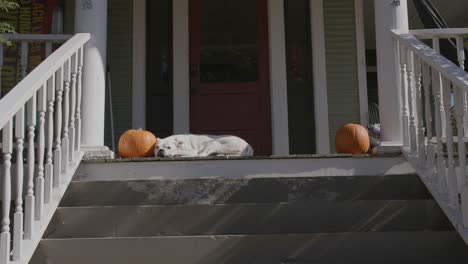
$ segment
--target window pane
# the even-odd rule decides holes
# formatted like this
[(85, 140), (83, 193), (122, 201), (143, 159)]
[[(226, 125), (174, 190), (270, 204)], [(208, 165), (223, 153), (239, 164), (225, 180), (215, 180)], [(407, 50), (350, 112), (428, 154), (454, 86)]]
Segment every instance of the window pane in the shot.
[(248, 0), (200, 0), (199, 14), (200, 24), (200, 78), (202, 83), (225, 82), (248, 82), (257, 80), (258, 72), (257, 27), (256, 14), (256, 1)]

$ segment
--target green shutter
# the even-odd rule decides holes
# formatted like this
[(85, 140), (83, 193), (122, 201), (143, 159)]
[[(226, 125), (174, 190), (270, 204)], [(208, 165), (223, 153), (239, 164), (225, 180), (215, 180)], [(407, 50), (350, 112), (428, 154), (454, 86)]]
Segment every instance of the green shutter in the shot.
[[(108, 24), (107, 55), (107, 64), (110, 66), (113, 104), (114, 124), (116, 141), (119, 137), (125, 130), (132, 128), (132, 59), (133, 19), (133, 0), (108, 0)], [(107, 130), (106, 137), (106, 143), (110, 146), (110, 131), (109, 126), (110, 122), (106, 120), (106, 126)], [(106, 103), (108, 101), (106, 94)]]
[(324, 0), (324, 16), (325, 38), (327, 79), (329, 122), (330, 128), (330, 140), (332, 151), (335, 151), (335, 136), (336, 132), (343, 124), (352, 122), (359, 123), (360, 119), (359, 96), (359, 92), (357, 68), (356, 34), (354, 1), (348, 0)]

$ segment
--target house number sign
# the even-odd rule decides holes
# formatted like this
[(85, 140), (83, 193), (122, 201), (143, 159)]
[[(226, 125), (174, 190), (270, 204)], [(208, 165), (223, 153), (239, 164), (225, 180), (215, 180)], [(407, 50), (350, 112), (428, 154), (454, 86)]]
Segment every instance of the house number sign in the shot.
[(82, 0), (81, 4), (82, 8), (82, 10), (92, 10), (93, 8), (93, 1), (91, 0)]

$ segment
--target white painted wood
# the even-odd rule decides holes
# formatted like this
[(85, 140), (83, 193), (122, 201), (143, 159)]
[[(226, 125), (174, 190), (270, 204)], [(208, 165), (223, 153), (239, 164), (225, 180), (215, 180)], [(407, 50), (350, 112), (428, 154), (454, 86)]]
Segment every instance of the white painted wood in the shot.
[[(107, 25), (107, 11), (108, 9), (107, 0), (94, 1), (90, 4), (84, 3), (91, 1), (79, 0), (75, 2), (75, 32), (84, 32), (91, 33), (91, 38), (84, 48), (84, 62), (86, 66), (83, 68), (82, 115), (82, 124), (83, 126), (81, 140), (83, 145), (90, 146), (104, 146), (105, 110), (105, 89), (106, 71)], [(74, 49), (73, 53), (77, 52)]]
[(16, 33), (12, 34), (3, 34), (4, 37), (9, 40), (19, 42), (24, 41), (37, 43), (38, 42), (46, 42), (59, 43), (63, 43), (67, 41), (73, 37), (73, 35), (53, 34), (21, 34)]
[(10, 214), (11, 192), (11, 161), (13, 149), (13, 122), (11, 119), (2, 129), (2, 139), (3, 147), (2, 145), (3, 165), (2, 189), (1, 193), (2, 203), (2, 218), (1, 225), (0, 248), (0, 263), (5, 264), (9, 263), (10, 257), (10, 219), (9, 212)]
[(75, 35), (71, 40), (63, 44), (57, 51), (52, 54), (30, 73), (7, 94), (3, 98), (0, 108), (0, 127), (2, 127), (9, 121), (9, 117), (14, 116), (24, 105), (41, 87), (54, 72), (78, 49), (84, 45), (89, 39), (89, 34), (84, 33)]
[(409, 50), (406, 50), (407, 64), (406, 72), (407, 82), (408, 104), (409, 118), (409, 131), (410, 153), (412, 155), (416, 155), (417, 148), (416, 137), (416, 132), (415, 107), (415, 103), (414, 96), (415, 92), (414, 73), (413, 69), (414, 69), (413, 53)]
[(407, 94), (408, 92), (406, 78), (406, 66), (407, 68), (406, 56), (407, 52), (405, 47), (403, 45), (399, 45), (400, 72), (400, 80), (401, 84), (400, 84), (402, 100), (401, 107), (402, 105), (402, 112), (403, 144), (404, 147), (408, 148), (410, 147), (409, 138), (409, 122), (408, 107)]
[[(453, 87), (454, 91), (455, 108), (455, 112), (456, 118), (458, 138), (463, 139), (465, 134), (464, 127), (465, 129), (464, 120), (466, 95), (466, 91), (458, 87)], [(466, 162), (466, 153), (465, 140), (458, 140), (458, 168), (459, 166), (458, 173), (458, 177), (459, 181), (458, 183), (460, 187), (466, 184), (467, 175)]]
[[(456, 39), (457, 52), (457, 56), (459, 67), (463, 70), (465, 70), (465, 57), (464, 40), (463, 36), (458, 36)], [(465, 99), (463, 103), (464, 107), (464, 125), (465, 137), (468, 136), (468, 98), (466, 95), (467, 91), (466, 90), (463, 94)]]
[[(456, 209), (458, 206), (458, 186), (455, 171), (454, 155), (453, 142), (453, 136), (452, 127), (448, 122), (446, 125), (447, 151), (447, 157), (448, 155), (447, 165), (448, 169), (447, 174), (447, 185), (448, 191), (449, 205), (452, 209)], [(445, 109), (450, 109), (451, 103), (451, 83), (446, 78), (442, 77), (442, 81), (443, 101)], [(445, 111), (446, 120), (451, 123), (450, 111)]]
[(49, 41), (45, 43), (45, 51), (46, 57), (50, 56), (52, 53), (52, 42)]
[[(425, 126), (426, 138), (424, 143), (425, 145), (425, 151), (427, 154), (427, 158), (425, 162), (425, 168), (431, 171), (429, 178), (433, 178), (436, 171), (440, 171), (441, 167), (435, 166), (435, 147), (433, 141), (433, 117), (431, 107), (427, 107), (432, 105), (431, 100), (431, 82), (430, 69), (427, 64), (423, 63), (422, 68), (423, 85), (424, 93), (424, 107)], [(435, 101), (440, 99), (434, 97), (435, 107), (439, 107), (437, 101)], [(441, 138), (436, 137), (436, 141)]]
[(364, 20), (364, 0), (355, 0), (355, 12), (356, 34), (356, 42), (357, 60), (359, 91), (360, 114), (361, 124), (367, 127), (369, 120), (368, 98), (367, 87), (367, 80), (366, 57), (365, 37)]
[(437, 141), (436, 154), (436, 159), (437, 173), (432, 180), (439, 186), (439, 190), (441, 193), (446, 191), (447, 187), (447, 182), (445, 157), (445, 153), (443, 147), (443, 138), (445, 134), (445, 125), (441, 124), (445, 121), (445, 117), (444, 104), (442, 94), (442, 81), (440, 73), (430, 68), (432, 81), (432, 92), (434, 96), (435, 106), (434, 108), (435, 112), (435, 125)]
[(34, 183), (35, 156), (34, 141), (35, 136), (36, 114), (36, 94), (33, 94), (32, 98), (28, 101), (27, 108), (27, 125), (28, 137), (27, 160), (27, 188), (25, 202), (25, 228), (24, 239), (31, 239), (32, 237), (35, 212), (34, 213), (35, 206)]
[[(0, 72), (2, 71), (4, 58), (4, 54), (3, 43), (0, 43)], [(0, 73), (0, 100), (2, 97), (2, 77)]]
[(53, 75), (47, 82), (47, 116), (46, 123), (47, 121), (46, 132), (46, 150), (45, 173), (44, 202), (49, 203), (51, 199), (53, 184), (53, 174), (54, 170), (53, 159), (54, 123), (54, 113), (55, 91), (55, 76)]
[(62, 146), (62, 173), (67, 173), (68, 169), (69, 153), (69, 125), (68, 127), (69, 121), (69, 115), (70, 109), (69, 111), (70, 97), (70, 85), (71, 75), (70, 70), (71, 66), (70, 63), (70, 59), (63, 65), (64, 72), (63, 79), (64, 83), (63, 110), (63, 115), (62, 122), (63, 126), (62, 131), (63, 131)]
[(272, 131), (272, 138), (273, 154), (278, 155), (289, 155), (289, 137), (288, 114), (287, 87), (286, 50), (284, 12), (284, 0), (268, 0), (268, 10), (269, 46), (270, 88)]
[(28, 42), (25, 41), (21, 42), (21, 76), (23, 80), (25, 78), (27, 74), (28, 62), (29, 57), (28, 55), (29, 51), (29, 47)]
[(37, 165), (37, 175), (35, 187), (36, 187), (35, 214), (35, 220), (39, 221), (42, 217), (44, 202), (44, 182), (45, 170), (44, 165), (45, 143), (45, 119), (47, 104), (47, 87), (45, 83), (42, 88), (38, 92), (38, 96), (37, 109), (39, 114), (38, 133), (37, 149), (36, 153)]
[(392, 34), (389, 30), (397, 30), (403, 33), (408, 33), (408, 13), (406, 0), (400, 0), (397, 5), (390, 1), (374, 0), (375, 14), (376, 45), (378, 77), (379, 110), (381, 125), (381, 139), (383, 144), (388, 141), (391, 142), (403, 142), (402, 134), (401, 115), (401, 104), (400, 99), (401, 88), (394, 89), (400, 86), (400, 82), (398, 78), (397, 61), (397, 42), (392, 39)]
[(439, 38), (455, 38), (459, 36), (468, 35), (468, 29), (466, 28), (438, 28), (436, 29), (428, 29), (410, 30), (409, 33), (410, 34), (418, 38), (419, 39), (432, 39), (436, 37)]
[(174, 115), (173, 117), (174, 127), (173, 129), (175, 134), (187, 133), (190, 132), (190, 114), (189, 107), (190, 101), (189, 88), (190, 84), (189, 67), (189, 0), (173, 0), (172, 13), (173, 11), (173, 27), (172, 31), (173, 37), (173, 106)]
[(62, 132), (61, 134), (62, 128), (62, 119), (63, 115), (62, 111), (63, 91), (64, 82), (63, 81), (63, 66), (55, 73), (56, 81), (56, 100), (55, 123), (55, 129), (54, 156), (54, 160), (53, 187), (55, 188), (59, 187), (61, 179), (60, 178), (62, 166)]
[(146, 125), (146, 0), (134, 0), (133, 4), (133, 67), (132, 82), (133, 86), (132, 93), (132, 124), (133, 128), (140, 128), (145, 129)]
[(81, 146), (81, 133), (82, 129), (81, 122), (81, 116), (82, 94), (82, 81), (83, 65), (84, 49), (82, 46), (79, 50), (78, 70), (77, 75), (77, 82), (76, 113), (76, 141), (75, 139), (76, 144), (75, 149), (80, 152)]
[(312, 65), (313, 65), (314, 104), (315, 118), (316, 145), (317, 153), (320, 154), (326, 154), (330, 153), (330, 140), (328, 106), (327, 80), (326, 67), (325, 38), (323, 8), (323, 0), (310, 0), (312, 49), (313, 59)]
[(15, 203), (14, 224), (13, 250), (12, 259), (15, 260), (19, 260), (22, 248), (23, 234), (23, 185), (24, 169), (23, 154), (24, 146), (25, 126), (24, 128), (25, 115), (24, 106), (15, 116), (15, 130), (16, 152), (16, 191), (15, 189), (16, 197)]
[(415, 98), (417, 129), (416, 134), (417, 132), (417, 148), (418, 162), (419, 168), (424, 168), (426, 159), (425, 142), (425, 134), (423, 117), (422, 96), (422, 67), (421, 60), (413, 54), (414, 69), (415, 81)]
[(70, 100), (69, 119), (69, 144), (68, 149), (69, 147), (68, 161), (74, 160), (75, 146), (75, 126), (76, 100), (77, 78), (77, 70), (78, 64), (77, 59), (78, 61), (77, 52), (71, 58), (71, 66), (70, 70), (71, 78)]

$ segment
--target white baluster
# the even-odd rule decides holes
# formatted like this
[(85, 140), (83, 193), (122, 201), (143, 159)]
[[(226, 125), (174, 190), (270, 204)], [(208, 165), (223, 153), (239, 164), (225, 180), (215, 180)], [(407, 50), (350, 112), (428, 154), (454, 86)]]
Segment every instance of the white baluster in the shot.
[[(463, 70), (465, 69), (465, 57), (464, 40), (462, 36), (458, 36), (456, 39), (457, 53), (457, 57), (460, 68)], [(468, 137), (468, 98), (466, 95), (467, 91), (463, 91), (465, 99), (463, 103), (464, 109), (464, 126), (465, 124), (464, 130), (465, 132), (464, 137)]]
[(13, 149), (12, 129), (13, 125), (11, 119), (5, 126), (2, 130), (2, 139), (3, 147), (2, 145), (3, 163), (2, 192), (2, 219), (1, 224), (2, 224), (0, 240), (0, 263), (4, 264), (9, 263), (10, 257), (10, 229), (9, 225), (10, 223), (10, 219), (9, 212), (10, 214), (11, 192), (11, 161)]
[(428, 65), (424, 63), (422, 67), (423, 82), (424, 94), (424, 109), (426, 136), (426, 152), (427, 156), (426, 163), (426, 167), (431, 173), (429, 178), (433, 178), (434, 174), (434, 170), (436, 167), (434, 166), (435, 160), (435, 150), (434, 152), (435, 147), (433, 143), (433, 133), (432, 128), (433, 124), (431, 107), (431, 95), (430, 84), (431, 86), (430, 77), (431, 79), (430, 73), (430, 69)]
[(69, 139), (69, 108), (70, 100), (69, 96), (70, 92), (70, 61), (68, 60), (63, 66), (64, 72), (63, 78), (64, 82), (63, 115), (62, 123), (63, 121), (63, 127), (62, 150), (62, 167), (63, 173), (67, 173), (68, 169)]
[(77, 53), (75, 52), (71, 59), (71, 81), (70, 100), (70, 104), (69, 133), (70, 137), (69, 148), (69, 161), (74, 161), (75, 145), (75, 116), (76, 110), (75, 112), (76, 104), (76, 98), (77, 76), (77, 64), (78, 66), (77, 57)]
[(458, 147), (459, 169), (459, 175), (460, 175), (459, 179), (461, 180), (460, 185), (464, 183), (465, 178), (466, 180), (466, 149), (464, 139), (465, 132), (464, 129), (464, 116), (465, 110), (464, 112), (465, 96), (465, 91), (458, 87), (454, 87), (455, 99), (455, 111), (457, 127)]
[[(445, 110), (443, 107), (440, 109), (441, 113), (441, 117), (442, 133), (442, 137), (446, 137), (446, 125), (447, 123), (445, 119), (446, 115), (445, 114)], [(433, 49), (440, 54), (440, 42), (439, 38), (436, 37), (432, 39)]]
[(415, 86), (413, 72), (414, 65), (413, 60), (412, 51), (407, 50), (407, 78), (408, 98), (409, 120), (409, 124), (410, 154), (414, 156), (417, 154), (416, 133), (415, 113), (414, 108), (414, 96)]
[(61, 179), (60, 179), (62, 164), (61, 166), (62, 160), (62, 140), (61, 136), (62, 126), (62, 107), (63, 85), (64, 85), (63, 80), (63, 67), (60, 67), (55, 75), (56, 79), (56, 90), (57, 94), (56, 101), (55, 127), (55, 132), (54, 155), (54, 174), (53, 187), (59, 187)]
[(55, 76), (52, 76), (47, 82), (47, 112), (48, 116), (47, 119), (46, 142), (46, 146), (47, 150), (46, 154), (45, 175), (44, 203), (50, 203), (51, 199), (53, 184), (53, 174), (54, 170), (53, 159), (53, 145), (54, 139), (53, 135), (54, 129), (54, 112), (55, 90)]
[(413, 54), (413, 58), (415, 79), (415, 92), (416, 112), (417, 134), (417, 144), (418, 150), (417, 148), (418, 158), (418, 168), (424, 168), (424, 163), (426, 159), (425, 150), (425, 136), (423, 112), (422, 103), (422, 66), (420, 58), (419, 58)]
[(443, 111), (442, 83), (441, 77), (440, 73), (433, 69), (429, 69), (432, 73), (432, 92), (434, 96), (434, 100), (435, 104), (434, 109), (435, 123), (436, 137), (437, 141), (437, 145), (435, 149), (436, 153), (436, 166), (437, 170), (434, 176), (438, 179), (432, 179), (433, 182), (437, 184), (439, 193), (445, 192), (447, 188), (446, 181), (446, 170), (442, 136), (443, 138), (443, 132), (442, 130), (444, 126), (442, 124), (443, 120), (442, 115), (446, 113)]
[(14, 224), (13, 251), (13, 260), (19, 260), (22, 248), (23, 234), (23, 182), (24, 172), (23, 168), (24, 164), (23, 158), (24, 140), (25, 133), (24, 126), (25, 117), (24, 115), (25, 111), (23, 106), (18, 112), (15, 117), (15, 128), (16, 150), (16, 196), (15, 207), (14, 220)]
[(458, 188), (456, 176), (455, 171), (453, 143), (453, 133), (451, 123), (451, 113), (450, 109), (451, 105), (451, 83), (444, 78), (442, 78), (443, 98), (445, 109), (445, 116), (448, 123), (446, 125), (447, 152), (448, 158), (447, 164), (448, 168), (447, 175), (447, 184), (449, 200), (449, 205), (452, 209), (456, 209), (458, 206)]
[(4, 54), (3, 43), (0, 43), (0, 100), (2, 97), (2, 78), (1, 78), (2, 76), (1, 71), (2, 73), (3, 64)]
[(79, 50), (78, 68), (77, 77), (77, 91), (76, 112), (76, 144), (75, 149), (80, 152), (81, 142), (81, 109), (82, 87), (82, 83), (83, 63), (83, 59), (84, 53), (83, 55), (84, 50), (82, 46)]
[(25, 78), (26, 74), (27, 76), (28, 61), (29, 57), (28, 54), (29, 50), (29, 46), (27, 41), (22, 41), (21, 44), (21, 62), (22, 78)]
[(46, 42), (45, 47), (45, 51), (46, 57), (49, 57), (51, 55), (52, 51), (52, 42), (48, 41), (50, 42)]
[(27, 188), (25, 200), (25, 228), (24, 239), (31, 239), (32, 237), (35, 212), (34, 180), (35, 164), (35, 151), (34, 140), (35, 136), (36, 116), (36, 95), (34, 94), (32, 98), (28, 101), (27, 108), (27, 126), (28, 136), (27, 159)]
[(39, 89), (38, 96), (38, 101), (39, 123), (39, 132), (37, 150), (37, 167), (36, 190), (35, 217), (35, 220), (41, 220), (42, 218), (44, 202), (44, 163), (45, 141), (45, 119), (47, 104), (47, 100), (46, 83)]
[(406, 74), (406, 66), (407, 68), (406, 56), (407, 54), (406, 49), (403, 45), (399, 45), (400, 69), (401, 92), (402, 100), (402, 118), (403, 140), (403, 144), (405, 147), (409, 147), (409, 120), (407, 106), (408, 105), (407, 98)]

